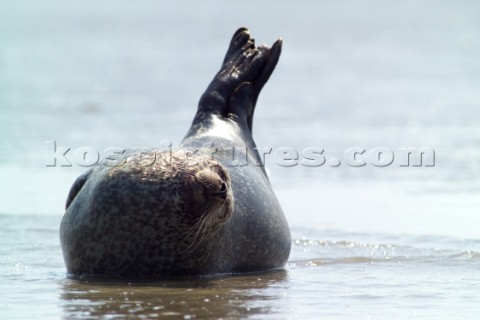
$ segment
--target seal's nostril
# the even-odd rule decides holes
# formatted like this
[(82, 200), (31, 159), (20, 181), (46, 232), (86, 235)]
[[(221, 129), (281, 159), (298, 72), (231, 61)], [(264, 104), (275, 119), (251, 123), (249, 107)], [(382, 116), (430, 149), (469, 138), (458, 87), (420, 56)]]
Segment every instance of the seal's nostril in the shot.
[(226, 199), (227, 197), (227, 188), (225, 183), (222, 183), (221, 187), (219, 192), (214, 193), (214, 195), (216, 195), (223, 199)]

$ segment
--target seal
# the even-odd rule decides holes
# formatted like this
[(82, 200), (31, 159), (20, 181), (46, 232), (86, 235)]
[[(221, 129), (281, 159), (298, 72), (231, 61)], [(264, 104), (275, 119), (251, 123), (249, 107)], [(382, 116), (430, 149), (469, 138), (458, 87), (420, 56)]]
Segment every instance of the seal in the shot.
[(252, 123), (255, 106), (260, 92), (275, 68), (281, 52), (282, 40), (277, 40), (270, 48), (264, 45), (257, 47), (247, 28), (240, 28), (234, 34), (222, 65), (200, 100), (197, 111), (189, 131), (177, 149), (128, 150), (95, 166), (76, 180), (69, 193), (66, 203), (66, 210), (60, 226), (60, 239), (67, 271), (71, 276), (161, 277), (194, 276), (256, 272), (282, 268), (288, 259), (291, 244), (289, 227), (263, 166), (252, 136)]

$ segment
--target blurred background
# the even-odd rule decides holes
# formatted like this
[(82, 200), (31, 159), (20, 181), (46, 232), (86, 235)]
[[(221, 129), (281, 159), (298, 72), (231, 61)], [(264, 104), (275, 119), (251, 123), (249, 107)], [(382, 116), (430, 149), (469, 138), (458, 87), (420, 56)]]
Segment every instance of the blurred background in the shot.
[(3, 1), (0, 16), (0, 213), (11, 215), (63, 215), (66, 195), (75, 178), (86, 170), (72, 162), (72, 167), (46, 167), (50, 151), (46, 142), (55, 140), (58, 148), (71, 148), (69, 158), (74, 160), (74, 151), (81, 147), (90, 147), (101, 152), (108, 147), (158, 147), (163, 139), (179, 143), (189, 128), (199, 98), (218, 69), (232, 34), (240, 25), (249, 27), (258, 44), (271, 44), (278, 36), (284, 39), (283, 52), (278, 66), (258, 101), (254, 123), (254, 137), (259, 147), (290, 147), (300, 151), (310, 146), (325, 149), (325, 156), (339, 158), (348, 147), (375, 148), (427, 147), (435, 149), (435, 167), (401, 167), (395, 162), (385, 169), (369, 165), (358, 168), (324, 165), (320, 167), (281, 167), (266, 158), (270, 179), (291, 225), (298, 228), (339, 229), (348, 231), (452, 235), (458, 237), (479, 237), (480, 203), (480, 3), (475, 1), (303, 1), (299, 2), (251, 1), (72, 1), (40, 1)]

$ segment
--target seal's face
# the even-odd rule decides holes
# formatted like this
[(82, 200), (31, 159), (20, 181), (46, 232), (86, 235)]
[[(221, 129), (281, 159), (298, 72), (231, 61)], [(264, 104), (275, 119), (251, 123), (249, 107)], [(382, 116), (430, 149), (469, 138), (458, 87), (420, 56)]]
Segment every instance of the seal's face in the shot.
[(137, 246), (146, 246), (149, 242), (157, 243), (156, 248), (162, 248), (164, 254), (193, 252), (204, 240), (211, 238), (230, 218), (234, 209), (230, 178), (226, 169), (219, 163), (211, 158), (199, 155), (193, 156), (182, 151), (166, 152), (152, 151), (126, 157), (116, 164), (102, 165), (91, 174), (86, 183), (95, 185), (96, 196), (90, 198), (89, 194), (82, 194), (83, 185), (72, 187), (72, 199), (67, 208), (67, 215), (75, 216), (88, 205), (86, 213), (90, 216), (87, 220), (91, 226), (107, 225), (109, 231), (106, 235), (100, 228), (94, 227), (100, 237), (108, 236), (111, 241), (122, 242), (127, 237), (130, 244), (135, 242)]

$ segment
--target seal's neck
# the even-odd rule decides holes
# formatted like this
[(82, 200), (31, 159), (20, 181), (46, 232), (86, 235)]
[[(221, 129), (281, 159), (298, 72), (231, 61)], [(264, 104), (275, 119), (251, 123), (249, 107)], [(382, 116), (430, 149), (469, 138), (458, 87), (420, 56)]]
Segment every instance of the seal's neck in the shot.
[(199, 110), (196, 115), (190, 128), (187, 134), (181, 143), (180, 147), (211, 147), (212, 144), (219, 144), (213, 147), (230, 147), (245, 148), (254, 150), (256, 147), (249, 127), (246, 119), (242, 119), (230, 114), (226, 116), (214, 113), (206, 113)]
[(254, 165), (261, 168), (268, 180), (267, 175), (263, 167), (263, 163), (254, 141), (246, 119), (241, 120), (232, 115), (225, 117), (212, 113), (207, 113), (198, 112), (188, 133), (179, 146), (180, 149), (188, 149), (192, 152), (198, 152), (201, 154), (215, 154), (227, 161), (231, 161), (238, 156), (237, 160), (244, 159), (249, 163), (253, 160)]

